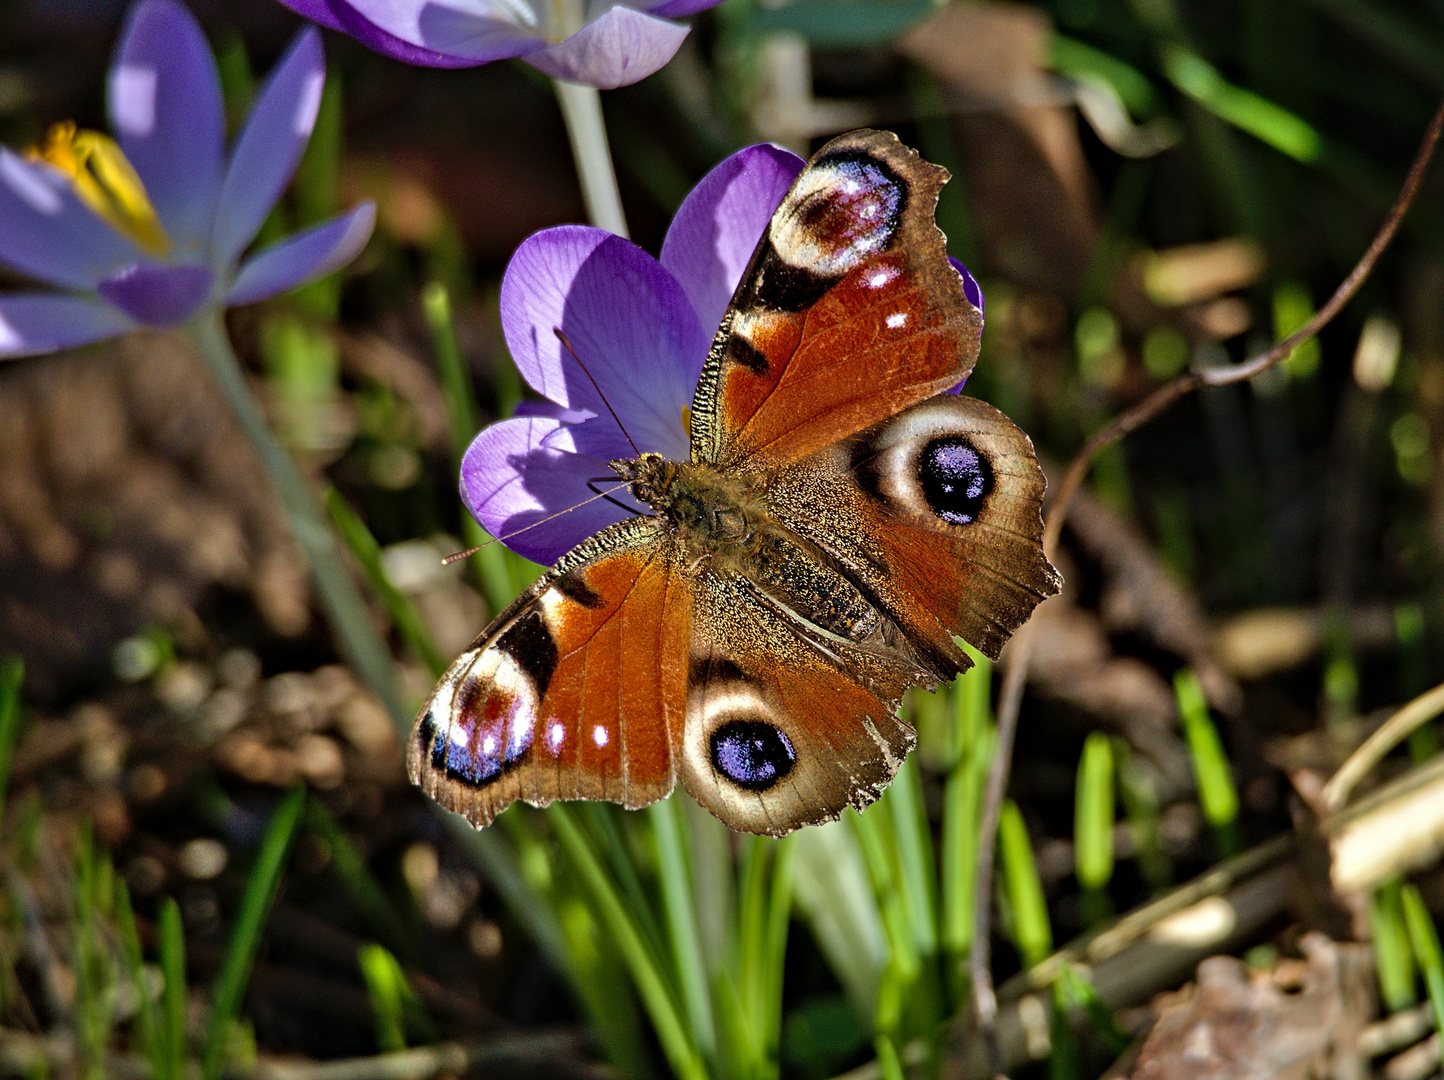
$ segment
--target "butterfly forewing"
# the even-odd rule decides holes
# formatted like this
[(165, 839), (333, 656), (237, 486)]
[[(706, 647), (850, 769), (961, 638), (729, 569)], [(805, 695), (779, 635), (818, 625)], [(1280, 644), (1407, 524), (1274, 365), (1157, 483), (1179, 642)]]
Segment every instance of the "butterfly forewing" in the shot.
[(754, 472), (806, 455), (955, 385), (972, 369), (981, 335), (981, 313), (966, 299), (961, 278), (946, 260), (943, 237), (932, 222), (937, 196), (947, 175), (885, 132), (861, 131), (835, 139), (816, 155), (793, 184), (764, 234), (713, 344), (693, 402), (693, 459)]
[(691, 585), (677, 570), (675, 548), (655, 517), (629, 519), (597, 534), (567, 556), (503, 614), (449, 670), (418, 717), (408, 749), (411, 779), (444, 805), (483, 826), (514, 800), (544, 805), (556, 799), (604, 799), (636, 807), (668, 795), (675, 783), (674, 747), (682, 729)]

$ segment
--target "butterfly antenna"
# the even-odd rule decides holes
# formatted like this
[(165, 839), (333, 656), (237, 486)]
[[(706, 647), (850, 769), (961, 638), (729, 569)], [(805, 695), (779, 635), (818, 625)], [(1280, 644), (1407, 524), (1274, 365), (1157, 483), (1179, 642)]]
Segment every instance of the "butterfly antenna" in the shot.
[(486, 547), (500, 541), (505, 541), (588, 504), (609, 497), (614, 492), (630, 485), (624, 482), (606, 491), (602, 492), (514, 531), (490, 539), (482, 544), (469, 549), (446, 556), (442, 560), (442, 565), (449, 565), (457, 561), (467, 558)]
[(597, 382), (579, 356), (570, 342), (568, 337), (560, 327), (554, 327), (554, 333), (589, 380), (636, 455), (640, 458), (641, 452), (623, 424)]

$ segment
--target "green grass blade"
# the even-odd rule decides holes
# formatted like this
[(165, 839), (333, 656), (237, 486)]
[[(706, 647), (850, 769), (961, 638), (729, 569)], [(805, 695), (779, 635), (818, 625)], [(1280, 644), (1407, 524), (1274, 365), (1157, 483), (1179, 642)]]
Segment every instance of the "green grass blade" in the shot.
[(1085, 889), (1102, 889), (1109, 883), (1113, 870), (1114, 774), (1111, 742), (1106, 734), (1095, 731), (1087, 739), (1080, 759), (1075, 795), (1075, 856), (1077, 877)]
[(393, 585), (385, 569), (380, 548), (366, 524), (334, 488), (328, 488), (324, 494), (326, 507), (337, 530), (357, 561), (366, 580), (377, 597), (382, 601), (399, 633), (425, 665), (438, 677), (445, 671), (448, 661), (437, 647), (415, 604)]
[(906, 1075), (899, 1055), (892, 1039), (887, 1034), (878, 1034), (874, 1042), (875, 1050), (881, 1080), (906, 1080)]
[(162, 991), (160, 1024), (163, 1066), (157, 1073), (158, 1080), (180, 1080), (184, 1077), (188, 1040), (188, 1000), (184, 933), (179, 906), (173, 898), (165, 896), (160, 905), (157, 925), (158, 951), (164, 982)]
[(394, 957), (382, 946), (372, 943), (358, 947), (357, 957), (371, 1004), (378, 1049), (383, 1053), (400, 1051), (406, 1048), (402, 985), (404, 977)]
[(309, 799), (306, 808), (306, 826), (324, 841), (331, 855), (330, 867), (340, 879), (349, 896), (371, 930), (409, 960), (415, 957), (415, 939), (409, 927), (397, 912), (380, 883), (371, 872), (360, 852), (319, 799)]
[(697, 914), (693, 901), (691, 865), (679, 801), (675, 798), (658, 801), (649, 808), (657, 857), (663, 904), (675, 971), (691, 1029), (703, 1056), (711, 1059), (716, 1053), (716, 1039), (707, 971), (703, 961)]
[(667, 956), (668, 944), (649, 891), (645, 888), (638, 872), (638, 861), (621, 828), (620, 821), (631, 817), (613, 804), (582, 801), (571, 811), (579, 816), (579, 821), (593, 842), (593, 850), (605, 856), (624, 905), (636, 922), (651, 955), (660, 958)]
[(1171, 861), (1163, 847), (1161, 835), (1161, 816), (1157, 796), (1151, 777), (1132, 756), (1127, 743), (1120, 738), (1113, 741), (1119, 792), (1128, 819), (1139, 869), (1151, 888), (1156, 891), (1168, 888), (1174, 881)]
[[(972, 946), (974, 923), (974, 898), (978, 850), (978, 830), (986, 773), (993, 754), (994, 734), (985, 716), (976, 726), (965, 753), (946, 780), (941, 838), (943, 931), (944, 946), (955, 963), (967, 955)], [(959, 689), (976, 676), (970, 671), (959, 685)], [(986, 679), (979, 679), (983, 686), (987, 686)]]
[(211, 1014), (208, 1022), (200, 1072), (205, 1080), (218, 1080), (224, 1067), (224, 1057), (230, 1026), (237, 1016), (260, 942), (263, 927), (279, 887), (285, 862), (306, 802), (306, 790), (300, 786), (288, 794), (274, 812), (263, 836), (257, 858), (248, 880), (237, 919), (211, 997)]
[(1369, 900), (1368, 912), (1375, 963), (1382, 1001), (1391, 1013), (1417, 1004), (1416, 973), (1402, 903), (1401, 883), (1393, 880), (1374, 891)]
[(1225, 856), (1234, 855), (1241, 844), (1237, 836), (1238, 798), (1229, 763), (1216, 727), (1211, 718), (1201, 685), (1193, 671), (1185, 667), (1175, 675), (1174, 683), (1177, 702), (1189, 748), (1201, 806), (1206, 820), (1216, 830)]
[(1015, 943), (1025, 965), (1031, 966), (1044, 960), (1053, 950), (1053, 938), (1045, 897), (1025, 823), (1017, 806), (1011, 799), (1003, 804), (999, 825), (998, 842), (1004, 892), (1011, 916), (1010, 921)]
[(1436, 1031), (1444, 1031), (1444, 960), (1436, 927), (1418, 890), (1413, 884), (1402, 886), (1401, 895), (1404, 920), (1414, 956), (1423, 972)]
[[(480, 428), (479, 412), (470, 376), (461, 354), (456, 334), (450, 294), (444, 285), (434, 281), (423, 290), (422, 303), (432, 342), (442, 389), (447, 405), (454, 468), (459, 471), (465, 452)], [(499, 613), (508, 605), (517, 591), (504, 549), (498, 544), (488, 542), (492, 539), (467, 511), (462, 513), (463, 542), (468, 546), (481, 548), (469, 560), (474, 576), (493, 614)]]
[(9, 657), (0, 662), (0, 826), (3, 826), (5, 802), (14, 748), (21, 719), (20, 696), (24, 678), (23, 661), (17, 657)]
[(877, 895), (871, 885), (857, 836), (849, 821), (841, 820), (799, 831), (794, 841), (797, 863), (794, 879), (795, 896), (815, 939), (858, 1015), (871, 1017), (876, 1009), (879, 984), (890, 950)]
[(136, 997), (136, 1026), (137, 1040), (145, 1057), (149, 1060), (154, 1077), (158, 1080), (167, 1080), (165, 1048), (160, 1036), (160, 1017), (146, 977), (142, 947), (127, 886), (123, 878), (116, 882), (116, 935), (125, 969)]
[(888, 801), (901, 889), (918, 952), (925, 958), (937, 953), (937, 927), (936, 900), (934, 892), (935, 860), (925, 809), (922, 803), (921, 784), (916, 755), (910, 755), (903, 763), (884, 797)]
[(648, 948), (636, 922), (626, 908), (584, 833), (563, 804), (555, 802), (548, 810), (548, 818), (600, 917), (627, 965), (670, 1065), (681, 1080), (706, 1080), (706, 1069), (676, 1005), (675, 996), (656, 957)]
[(770, 1064), (775, 1060), (780, 1046), (784, 965), (793, 899), (796, 858), (796, 833), (772, 843), (772, 869), (768, 899), (766, 951), (761, 958), (761, 972), (765, 982), (762, 1006), (762, 1019), (766, 1029), (762, 1034)]
[(1298, 116), (1254, 93), (1228, 83), (1218, 70), (1197, 54), (1180, 45), (1168, 44), (1163, 47), (1160, 57), (1164, 73), (1176, 87), (1219, 118), (1300, 162), (1311, 163), (1318, 160), (1323, 150), (1323, 141), (1316, 129)]

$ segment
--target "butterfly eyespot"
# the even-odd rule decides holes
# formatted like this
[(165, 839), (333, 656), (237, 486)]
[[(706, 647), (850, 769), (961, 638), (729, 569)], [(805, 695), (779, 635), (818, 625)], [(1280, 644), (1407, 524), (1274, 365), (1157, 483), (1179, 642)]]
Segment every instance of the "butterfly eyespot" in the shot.
[(976, 519), (993, 485), (992, 470), (986, 458), (964, 439), (953, 437), (932, 439), (924, 448), (918, 461), (918, 480), (928, 506), (937, 516), (950, 523), (960, 525), (970, 524)]
[(731, 720), (719, 726), (711, 735), (711, 756), (714, 767), (736, 785), (750, 791), (766, 791), (790, 772), (796, 760), (796, 752), (790, 739), (780, 729), (762, 721), (750, 720)]

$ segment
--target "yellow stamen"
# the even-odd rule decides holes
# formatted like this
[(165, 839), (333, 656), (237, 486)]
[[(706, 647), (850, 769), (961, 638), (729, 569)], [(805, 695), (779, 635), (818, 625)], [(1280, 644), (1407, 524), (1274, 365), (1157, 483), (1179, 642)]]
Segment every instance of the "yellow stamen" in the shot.
[(66, 121), (50, 127), (43, 146), (32, 147), (27, 154), (28, 160), (45, 162), (69, 177), (77, 196), (96, 213), (150, 254), (163, 257), (170, 252), (171, 243), (145, 191), (144, 185), (117, 143), (102, 133), (78, 129), (73, 122)]

